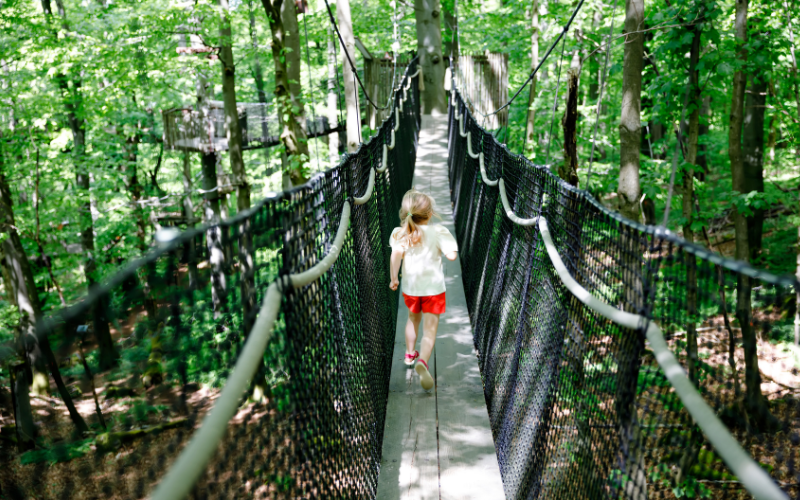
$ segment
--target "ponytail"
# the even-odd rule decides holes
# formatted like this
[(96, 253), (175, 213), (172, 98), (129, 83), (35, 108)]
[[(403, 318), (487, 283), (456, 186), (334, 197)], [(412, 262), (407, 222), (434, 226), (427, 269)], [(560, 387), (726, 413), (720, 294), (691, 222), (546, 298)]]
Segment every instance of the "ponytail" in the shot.
[(394, 236), (398, 240), (405, 240), (408, 247), (414, 246), (420, 243), (422, 236), (422, 232), (419, 226), (421, 223), (428, 220), (435, 215), (433, 199), (429, 196), (413, 189), (404, 194), (399, 215), (401, 222), (401, 230)]

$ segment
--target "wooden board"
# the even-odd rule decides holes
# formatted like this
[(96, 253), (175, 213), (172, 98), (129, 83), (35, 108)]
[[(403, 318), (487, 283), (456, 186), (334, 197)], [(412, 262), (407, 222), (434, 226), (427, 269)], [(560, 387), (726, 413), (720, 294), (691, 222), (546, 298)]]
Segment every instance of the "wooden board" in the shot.
[[(441, 316), (434, 353), (429, 363), (436, 382), (435, 389), (428, 394), (420, 388), (417, 374), (402, 362), (405, 351), (404, 328), (408, 311), (400, 298), (398, 320), (378, 491), (378, 500), (409, 499), (476, 499), (489, 500), (505, 498), (489, 422), (460, 273), (460, 262), (445, 262), (447, 289), (447, 312)], [(446, 161), (447, 155), (447, 117), (423, 117), (413, 186), (433, 195), (443, 223), (454, 235)]]

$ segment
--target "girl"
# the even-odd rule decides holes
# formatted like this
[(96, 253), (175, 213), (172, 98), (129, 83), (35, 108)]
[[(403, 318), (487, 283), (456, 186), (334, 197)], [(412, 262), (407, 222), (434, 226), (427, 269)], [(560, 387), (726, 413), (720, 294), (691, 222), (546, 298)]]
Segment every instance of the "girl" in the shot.
[[(439, 224), (429, 225), (430, 219), (435, 215), (433, 198), (413, 189), (404, 194), (400, 212), (401, 226), (394, 229), (390, 237), (391, 254), (391, 290), (398, 290), (398, 272), (402, 260), (403, 283), (402, 290), (405, 303), (409, 309), (409, 315), (405, 330), (406, 344), (405, 364), (410, 365), (416, 363), (415, 370), (420, 375), (422, 388), (429, 391), (433, 386), (433, 379), (429, 373), (428, 362), (434, 346), (440, 314), (445, 313), (445, 283), (441, 255), (452, 261), (456, 259), (458, 247), (456, 241), (448, 230)], [(421, 353), (414, 350), (422, 320), (424, 336), (421, 342)]]

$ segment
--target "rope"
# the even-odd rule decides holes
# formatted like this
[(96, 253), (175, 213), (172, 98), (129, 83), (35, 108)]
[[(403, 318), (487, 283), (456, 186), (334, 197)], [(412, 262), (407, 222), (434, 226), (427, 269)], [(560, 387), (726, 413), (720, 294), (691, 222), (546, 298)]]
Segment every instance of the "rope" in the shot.
[(610, 53), (611, 39), (613, 34), (614, 28), (615, 15), (618, 2), (614, 0), (614, 4), (612, 9), (611, 26), (607, 40), (606, 55), (597, 102), (596, 117), (594, 128), (590, 158), (587, 175), (586, 189), (589, 190), (590, 186), (593, 160), (595, 150), (597, 133), (600, 116), (600, 111), (602, 103), (603, 92), (606, 80)]
[[(305, 35), (307, 64), (309, 75), (309, 92), (311, 96), (312, 104), (311, 110), (313, 123), (315, 128), (317, 127), (315, 112), (315, 107), (316, 105), (314, 97), (313, 82), (311, 73), (310, 58), (310, 53), (306, 19), (307, 15), (303, 12), (303, 20)], [(320, 160), (318, 149), (318, 141), (314, 141), (314, 147), (317, 158), (318, 172), (321, 171)]]
[(544, 56), (539, 62), (536, 67), (530, 74), (528, 78), (514, 95), (512, 98), (499, 108), (487, 114), (483, 114), (478, 111), (476, 112), (483, 117), (488, 117), (496, 114), (509, 106), (514, 101), (533, 79), (549, 56), (554, 49), (568, 31), (571, 24), (584, 3), (584, 0), (580, 0), (568, 21), (554, 42), (550, 47)]
[(356, 80), (364, 93), (365, 97), (372, 106), (377, 110), (384, 110), (389, 109), (390, 105), (382, 106), (377, 106), (371, 98), (357, 73), (356, 68), (343, 40), (333, 16), (328, 0), (324, 0), (330, 20), (339, 39), (352, 71)]
[(548, 144), (545, 165), (549, 165), (549, 160), (550, 150), (553, 134), (553, 128), (555, 120), (555, 114), (557, 107), (558, 93), (560, 82), (560, 77), (561, 69), (563, 65), (563, 61), (566, 38), (562, 43), (562, 50), (559, 65), (558, 64), (557, 81), (554, 97), (550, 131), (548, 135)]

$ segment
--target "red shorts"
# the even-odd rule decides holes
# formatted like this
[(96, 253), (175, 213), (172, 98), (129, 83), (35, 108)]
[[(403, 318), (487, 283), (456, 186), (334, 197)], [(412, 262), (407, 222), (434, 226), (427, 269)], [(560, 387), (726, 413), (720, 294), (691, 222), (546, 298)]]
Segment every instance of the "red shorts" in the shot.
[(403, 293), (404, 300), (406, 305), (412, 313), (420, 313), (441, 314), (445, 312), (446, 308), (446, 301), (445, 292), (432, 296), (410, 296)]

